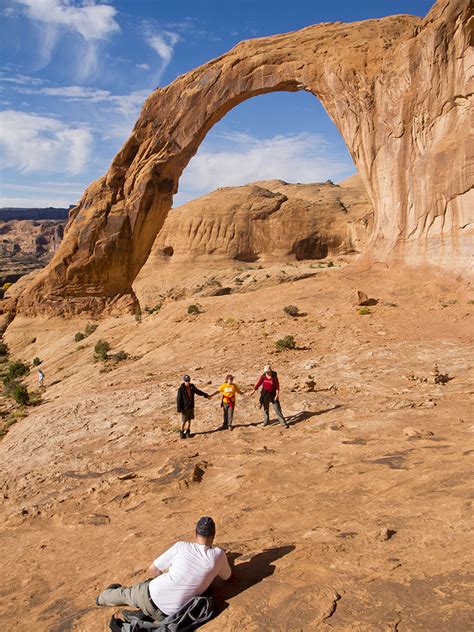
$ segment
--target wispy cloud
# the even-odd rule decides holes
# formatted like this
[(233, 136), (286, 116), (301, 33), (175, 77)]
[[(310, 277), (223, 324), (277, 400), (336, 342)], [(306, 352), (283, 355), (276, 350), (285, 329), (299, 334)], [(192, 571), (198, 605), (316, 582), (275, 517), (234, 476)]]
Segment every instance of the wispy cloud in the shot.
[(1, 163), (4, 168), (13, 168), (25, 172), (59, 172), (73, 174), (80, 173), (86, 165), (90, 155), (92, 143), (92, 136), (88, 128), (67, 125), (56, 119), (12, 110), (7, 110), (0, 113), (3, 123), (0, 129), (0, 145), (2, 149), (2, 156)]
[(120, 31), (120, 27), (115, 18), (117, 11), (114, 7), (108, 4), (98, 4), (93, 0), (89, 0), (82, 3), (74, 2), (74, 0), (16, 0), (18, 4), (24, 6), (26, 15), (34, 20), (63, 27), (77, 32), (86, 40), (97, 40), (104, 39), (115, 33)]
[(179, 192), (175, 198), (175, 206), (220, 187), (240, 185), (259, 180), (280, 179), (290, 182), (314, 182), (341, 178), (353, 172), (354, 168), (349, 159), (332, 154), (331, 148), (321, 135), (315, 134), (300, 133), (292, 135), (280, 135), (265, 139), (259, 139), (247, 134), (235, 132), (221, 132), (217, 137), (217, 141), (220, 146), (214, 149), (203, 148), (190, 162), (180, 181)]
[(169, 64), (170, 63), (174, 53), (174, 47), (181, 39), (180, 35), (176, 32), (167, 30), (156, 31), (152, 31), (150, 24), (146, 24), (144, 29), (145, 31), (145, 39), (148, 45), (157, 53), (161, 60), (161, 65), (158, 72), (157, 80), (159, 80)]
[(120, 27), (115, 18), (117, 11), (114, 7), (108, 4), (97, 4), (95, 0), (86, 0), (80, 3), (73, 0), (16, 0), (17, 4), (23, 7), (25, 13), (40, 29), (41, 48), (39, 52), (38, 69), (49, 64), (62, 31), (71, 31), (81, 37), (83, 43), (79, 48), (79, 57), (76, 69), (78, 78), (84, 79), (94, 74), (98, 66), (98, 54), (100, 47), (100, 43), (120, 31)]
[(136, 68), (140, 69), (141, 70), (146, 70), (146, 71), (150, 70), (150, 66), (149, 65), (145, 63), (140, 63), (142, 64), (136, 64)]

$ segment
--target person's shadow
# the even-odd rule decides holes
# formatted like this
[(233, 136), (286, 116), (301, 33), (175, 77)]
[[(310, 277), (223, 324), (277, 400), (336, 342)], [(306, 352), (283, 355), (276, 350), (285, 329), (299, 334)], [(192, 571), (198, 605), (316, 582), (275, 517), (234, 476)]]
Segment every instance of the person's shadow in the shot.
[[(228, 607), (227, 601), (251, 587), (257, 584), (267, 577), (271, 576), (275, 570), (274, 562), (296, 549), (294, 545), (285, 546), (267, 549), (255, 555), (249, 559), (247, 555), (243, 556), (238, 552), (229, 552), (227, 555), (233, 571), (233, 575), (230, 580), (224, 582), (219, 580), (213, 583), (211, 590), (216, 606), (216, 616)], [(240, 563), (234, 564), (240, 557), (241, 559)]]

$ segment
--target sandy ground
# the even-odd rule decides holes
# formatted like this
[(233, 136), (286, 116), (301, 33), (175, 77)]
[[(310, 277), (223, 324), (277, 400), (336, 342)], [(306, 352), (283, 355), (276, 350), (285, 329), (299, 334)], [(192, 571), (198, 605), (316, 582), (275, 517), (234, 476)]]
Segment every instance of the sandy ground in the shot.
[[(47, 382), (43, 403), (14, 425), (0, 444), (3, 505), (1, 539), (3, 566), (1, 614), (9, 617), (11, 629), (105, 631), (113, 609), (96, 607), (95, 595), (113, 580), (126, 584), (144, 579), (151, 560), (176, 540), (191, 538), (196, 519), (203, 514), (213, 515), (218, 525), (217, 542), (235, 559), (235, 578), (214, 588), (222, 612), (204, 630), (247, 630), (466, 631), (474, 628), (470, 544), (473, 441), (472, 389), (474, 296), (458, 283), (411, 273), (380, 270), (357, 272), (337, 268), (320, 270), (314, 277), (236, 295), (200, 298), (203, 314), (187, 316), (188, 299), (172, 302), (137, 323), (131, 316), (102, 322), (92, 336), (77, 344), (73, 336), (87, 321), (15, 319), (5, 337), (15, 358), (41, 357)], [(269, 359), (280, 376), (283, 408), (291, 427), (287, 430), (276, 424), (263, 429), (256, 396), (238, 399), (234, 432), (220, 431), (221, 413), (218, 400), (198, 399), (192, 439), (179, 439), (174, 395), (183, 373), (190, 372), (196, 385), (211, 393), (231, 369), (242, 389), (249, 392)], [(133, 356), (105, 373), (92, 354), (98, 338), (109, 340), (113, 352), (123, 349)], [(379, 300), (368, 315), (359, 315), (352, 296), (356, 288)], [(299, 349), (277, 353), (274, 342), (288, 333), (295, 336)], [(434, 364), (451, 378), (444, 386), (433, 382)], [(298, 306), (303, 315), (292, 319), (282, 311), (290, 303)]]

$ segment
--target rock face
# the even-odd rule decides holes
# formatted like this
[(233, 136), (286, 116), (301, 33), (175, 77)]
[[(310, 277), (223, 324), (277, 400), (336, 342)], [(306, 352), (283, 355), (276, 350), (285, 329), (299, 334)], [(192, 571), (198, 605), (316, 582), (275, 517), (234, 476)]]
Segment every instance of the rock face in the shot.
[(286, 262), (298, 260), (315, 260), (330, 256), (359, 252), (364, 248), (372, 228), (373, 212), (364, 188), (356, 175), (338, 186), (331, 183), (307, 184), (289, 184), (279, 180), (263, 181), (243, 186), (222, 188), (171, 211), (156, 239), (149, 257), (132, 286), (141, 304), (152, 302), (157, 295), (189, 277), (190, 270), (226, 268), (226, 264)]
[(146, 259), (170, 208), (182, 172), (212, 126), (236, 105), (263, 92), (307, 90), (318, 97), (342, 134), (375, 209), (374, 228), (367, 255), (383, 261), (438, 265), (464, 273), (472, 242), (472, 221), (467, 208), (473, 192), (467, 164), (472, 160), (472, 144), (468, 144), (469, 112), (468, 68), (470, 61), (470, 0), (439, 0), (424, 19), (408, 16), (397, 16), (351, 24), (320, 24), (291, 33), (242, 42), (226, 54), (182, 76), (163, 89), (156, 90), (148, 98), (131, 135), (113, 161), (108, 173), (87, 188), (69, 223), (66, 237), (52, 262), (23, 294), (17, 307), (23, 314), (99, 311), (112, 306), (123, 308), (135, 299), (130, 286)]
[(36, 269), (44, 267), (51, 258), (58, 248), (64, 234), (65, 220), (14, 220), (0, 221), (0, 278), (1, 282), (14, 281), (18, 278)]

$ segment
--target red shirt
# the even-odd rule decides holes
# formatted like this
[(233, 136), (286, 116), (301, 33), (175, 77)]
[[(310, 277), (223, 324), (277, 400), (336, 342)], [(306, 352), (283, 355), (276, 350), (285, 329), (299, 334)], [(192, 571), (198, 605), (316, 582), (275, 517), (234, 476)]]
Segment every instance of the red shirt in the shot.
[(279, 381), (277, 376), (268, 377), (267, 374), (263, 374), (258, 381), (254, 388), (255, 391), (262, 385), (262, 390), (270, 392), (274, 392), (279, 391)]

